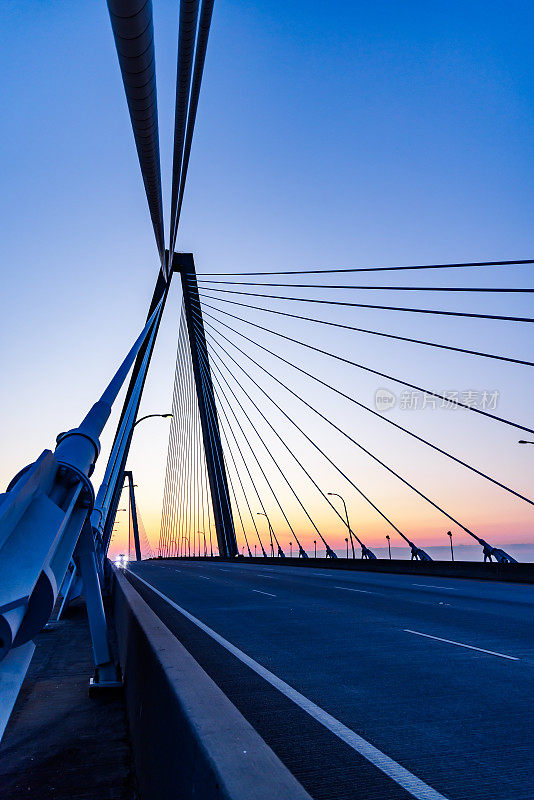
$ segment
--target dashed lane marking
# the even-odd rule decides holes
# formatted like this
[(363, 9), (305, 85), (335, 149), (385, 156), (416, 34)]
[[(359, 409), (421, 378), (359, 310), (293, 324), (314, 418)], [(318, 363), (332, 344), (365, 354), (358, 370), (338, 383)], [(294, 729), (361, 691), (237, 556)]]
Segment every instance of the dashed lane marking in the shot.
[(449, 591), (456, 591), (459, 589), (456, 587), (451, 587), (432, 585), (414, 583), (411, 585), (426, 588), (432, 588), (444, 590)]

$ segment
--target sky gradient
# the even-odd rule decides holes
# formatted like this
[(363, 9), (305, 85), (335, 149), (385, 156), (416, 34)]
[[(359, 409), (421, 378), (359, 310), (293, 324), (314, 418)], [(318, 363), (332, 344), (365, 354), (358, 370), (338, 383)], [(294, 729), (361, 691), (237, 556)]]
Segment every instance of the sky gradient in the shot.
[[(534, 70), (531, 40), (534, 10), (530, 3), (331, 3), (216, 1), (178, 245), (195, 254), (198, 273), (530, 258), (534, 252)], [(77, 425), (101, 391), (141, 327), (157, 271), (157, 258), (105, 2), (7, 2), (2, 4), (3, 119), (2, 304), (1, 486), (54, 441), (57, 433)], [(373, 420), (279, 364), (278, 373), (369, 448), (436, 498), (473, 529), (497, 544), (533, 541), (530, 508)], [(532, 425), (532, 389), (529, 370), (359, 336), (244, 312), (248, 318), (435, 390), (499, 390), (499, 414)], [(520, 432), (461, 412), (396, 410), (391, 417), (528, 495), (532, 487), (534, 448), (517, 446)], [(530, 359), (532, 352), (531, 325), (441, 319), (364, 310), (335, 312), (337, 321)], [(441, 543), (448, 525), (351, 446), (335, 443), (327, 429), (267, 382), (274, 397), (299, 418), (420, 545)], [(137, 429), (128, 464), (136, 479), (139, 506), (153, 547), (157, 545), (169, 422), (151, 419)], [(177, 3), (154, 0), (164, 204), (168, 218), (176, 59)], [(170, 411), (180, 301), (178, 284), (170, 298), (140, 413)], [(371, 406), (376, 388), (400, 388), (264, 335), (262, 342)], [(531, 303), (519, 298), (402, 295), (403, 304), (529, 315)], [(311, 453), (306, 454), (320, 485), (347, 494), (354, 524), (369, 545), (383, 545), (385, 525)], [(533, 286), (531, 267), (447, 277), (450, 285)], [(291, 474), (317, 519), (339, 547), (345, 535), (291, 467)], [(114, 427), (109, 423), (94, 481), (102, 475)], [(304, 540), (311, 545), (313, 534), (286, 498)], [(399, 293), (375, 292), (363, 302), (397, 302)], [(213, 315), (253, 337), (257, 334), (213, 311)], [(416, 277), (430, 285), (445, 277)], [(114, 546), (123, 547), (124, 524)], [(272, 525), (284, 526), (273, 508)], [(316, 317), (326, 312), (306, 307)]]

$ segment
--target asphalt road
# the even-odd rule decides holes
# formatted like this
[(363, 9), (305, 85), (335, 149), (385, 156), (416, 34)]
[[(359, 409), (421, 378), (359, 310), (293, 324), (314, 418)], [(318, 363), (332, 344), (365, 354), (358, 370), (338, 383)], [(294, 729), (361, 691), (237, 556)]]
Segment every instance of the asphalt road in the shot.
[(534, 798), (534, 768), (532, 763), (534, 675), (534, 586), (465, 580), (271, 566), (204, 562), (161, 561), (131, 564), (131, 572), (156, 589), (158, 595), (134, 577), (133, 582), (150, 604), (317, 800), (393, 800), (397, 798), (525, 800)]

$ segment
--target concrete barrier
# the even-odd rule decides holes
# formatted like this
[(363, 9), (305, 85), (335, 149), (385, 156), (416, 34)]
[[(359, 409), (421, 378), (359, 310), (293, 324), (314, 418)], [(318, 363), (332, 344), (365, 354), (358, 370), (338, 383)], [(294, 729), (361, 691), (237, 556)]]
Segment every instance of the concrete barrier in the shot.
[(124, 677), (126, 705), (136, 768), (142, 800), (173, 800), (191, 798), (201, 800), (311, 800), (309, 795), (259, 735), (157, 616), (120, 572), (113, 570), (113, 603), (121, 665)]
[[(310, 557), (306, 559), (294, 557), (275, 558), (251, 557), (239, 557), (235, 559), (225, 559), (214, 557), (201, 557), (162, 559), (160, 560), (207, 561), (228, 561), (242, 565), (251, 564), (321, 568), (378, 573), (403, 574), (423, 576), (448, 577), (520, 583), (534, 583), (534, 563), (522, 563), (500, 564), (495, 562), (437, 561), (428, 562), (394, 559), (383, 559), (369, 560), (340, 558), (332, 559)], [(161, 559), (150, 559), (157, 562)]]

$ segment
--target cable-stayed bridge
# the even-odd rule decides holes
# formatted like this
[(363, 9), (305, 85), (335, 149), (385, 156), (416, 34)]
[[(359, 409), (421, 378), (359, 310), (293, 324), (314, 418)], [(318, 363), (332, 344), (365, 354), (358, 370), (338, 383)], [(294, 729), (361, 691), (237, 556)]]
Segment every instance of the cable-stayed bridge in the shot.
[[(156, 245), (157, 265), (153, 295), (132, 347), (90, 409), (80, 409), (80, 426), (58, 433), (56, 446), (16, 473), (0, 500), (0, 665), (5, 771), (11, 791), (16, 770), (26, 769), (17, 754), (34, 699), (38, 723), (44, 702), (21, 689), (43, 650), (42, 631), (60, 630), (71, 609), (85, 603), (94, 661), (90, 692), (99, 699), (124, 692), (140, 797), (325, 798), (527, 798), (534, 794), (524, 705), (531, 700), (533, 571), (484, 519), (484, 511), (522, 520), (533, 505), (526, 476), (508, 475), (499, 458), (486, 462), (449, 432), (456, 427), (498, 450), (505, 438), (532, 445), (534, 429), (501, 401), (497, 384), (464, 382), (472, 375), (499, 375), (500, 386), (533, 368), (529, 346), (533, 259), (377, 266), (253, 269), (231, 273), (195, 263), (195, 254), (180, 250), (180, 223), (213, 9), (213, 0), (180, 0), (169, 232), (166, 237), (160, 163), (154, 38), (151, 1), (108, 0), (109, 14)], [(135, 426), (149, 416), (171, 416), (160, 531), (145, 530), (128, 459)], [(138, 414), (170, 291), (181, 293), (171, 414)], [(101, 484), (95, 488), (91, 479), (100, 451), (100, 438), (122, 391), (125, 395)], [(115, 569), (108, 557), (119, 512), (128, 509), (128, 546)], [(32, 796), (64, 796), (67, 790), (47, 788), (44, 767)], [(72, 669), (64, 644), (50, 670)], [(427, 543), (426, 528), (442, 537), (442, 558)], [(459, 375), (455, 386), (435, 383), (442, 369)], [(468, 545), (478, 561), (461, 558)], [(521, 330), (520, 336), (487, 332)]]

